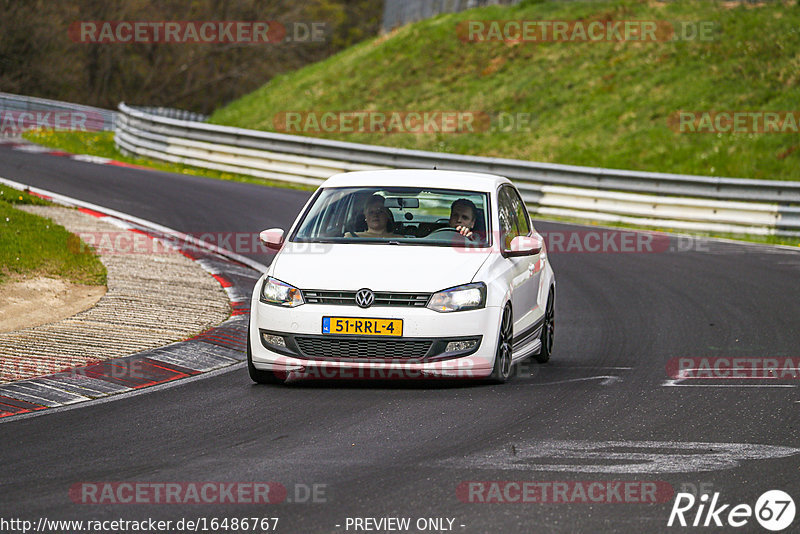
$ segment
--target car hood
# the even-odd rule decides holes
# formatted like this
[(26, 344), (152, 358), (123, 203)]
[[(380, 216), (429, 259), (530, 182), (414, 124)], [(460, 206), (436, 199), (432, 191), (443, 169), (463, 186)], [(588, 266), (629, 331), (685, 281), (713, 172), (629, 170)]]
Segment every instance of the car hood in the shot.
[(345, 244), (287, 243), (273, 263), (271, 276), (302, 289), (339, 290), (354, 290), (369, 288), (375, 291), (421, 292), (432, 292), (470, 282), (490, 253), (490, 249), (468, 249), (451, 247), (375, 244)]

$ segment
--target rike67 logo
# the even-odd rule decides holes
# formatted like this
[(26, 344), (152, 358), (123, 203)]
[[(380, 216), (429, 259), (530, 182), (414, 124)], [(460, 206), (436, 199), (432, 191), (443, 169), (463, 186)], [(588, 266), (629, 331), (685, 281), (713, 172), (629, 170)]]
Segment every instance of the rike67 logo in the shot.
[(737, 528), (747, 525), (754, 516), (758, 523), (764, 528), (771, 531), (782, 531), (792, 524), (796, 512), (794, 500), (786, 493), (780, 490), (770, 490), (759, 496), (753, 508), (748, 504), (733, 505), (719, 502), (720, 493), (715, 491), (709, 504), (709, 494), (704, 494), (697, 498), (692, 493), (677, 493), (670, 515), (667, 526), (718, 527), (727, 526)]

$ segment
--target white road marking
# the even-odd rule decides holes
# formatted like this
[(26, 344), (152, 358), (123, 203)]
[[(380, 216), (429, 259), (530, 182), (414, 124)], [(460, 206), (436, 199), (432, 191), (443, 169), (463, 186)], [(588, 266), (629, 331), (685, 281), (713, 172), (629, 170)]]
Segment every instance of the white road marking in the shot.
[(796, 385), (784, 384), (682, 384), (682, 382), (688, 379), (684, 378), (680, 378), (678, 379), (672, 379), (666, 380), (662, 383), (662, 387), (709, 387), (713, 388), (717, 387), (722, 388), (740, 388), (744, 387), (755, 388), (796, 388)]
[(54, 150), (54, 149), (38, 145), (30, 145), (26, 144), (24, 145), (20, 145), (12, 148), (14, 150), (31, 153), (41, 153), (50, 152)]
[(71, 155), (71, 159), (81, 161), (98, 164), (106, 164), (114, 160), (110, 158), (90, 155), (81, 154)]
[(556, 367), (546, 367), (542, 368), (543, 370), (548, 369), (552, 370), (573, 369), (600, 369), (623, 370), (632, 370), (633, 367), (607, 366), (560, 366)]
[(568, 379), (550, 382), (537, 382), (526, 384), (528, 385), (537, 386), (561, 384), (573, 382), (585, 381), (602, 379), (601, 385), (610, 385), (623, 380), (620, 377), (611, 375), (604, 375), (600, 376), (596, 376), (579, 378)]
[(500, 449), (442, 461), (436, 464), (454, 467), (533, 471), (600, 473), (681, 473), (727, 469), (739, 466), (742, 461), (781, 458), (799, 454), (800, 449), (780, 446), (755, 444), (663, 441), (585, 441), (571, 440), (558, 441), (544, 440), (535, 442), (518, 444)]

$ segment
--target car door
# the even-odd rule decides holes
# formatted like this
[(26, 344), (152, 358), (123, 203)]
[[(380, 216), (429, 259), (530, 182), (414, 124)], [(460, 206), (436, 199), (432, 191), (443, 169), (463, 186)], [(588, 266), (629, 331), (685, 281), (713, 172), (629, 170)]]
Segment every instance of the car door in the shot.
[[(526, 256), (506, 257), (504, 261), (508, 262), (511, 276), (512, 305), (514, 324), (514, 337), (525, 336), (535, 324), (541, 314), (538, 308), (539, 279), (541, 275), (539, 268), (539, 254)], [(507, 250), (512, 239), (519, 235), (532, 235), (532, 227), (524, 204), (515, 188), (505, 185), (499, 191), (498, 202), (501, 236), (501, 244), (503, 250)]]
[[(530, 315), (529, 325), (535, 324), (543, 313), (540, 300), (541, 293), (542, 261), (541, 252), (534, 255), (526, 256), (529, 274), (529, 278), (526, 282), (525, 287), (525, 299), (523, 303), (524, 308)], [(519, 235), (524, 235), (529, 236), (538, 235), (532, 225), (530, 219), (527, 209), (518, 191), (512, 187), (510, 192), (514, 206), (518, 231)]]

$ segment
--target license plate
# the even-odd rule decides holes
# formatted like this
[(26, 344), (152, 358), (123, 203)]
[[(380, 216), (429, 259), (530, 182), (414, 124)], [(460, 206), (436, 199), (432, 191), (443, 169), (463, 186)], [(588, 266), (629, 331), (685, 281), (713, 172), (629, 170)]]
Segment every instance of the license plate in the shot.
[(322, 322), (322, 334), (358, 335), (387, 336), (402, 336), (403, 324), (402, 319), (384, 319), (364, 318), (342, 317), (323, 317)]

